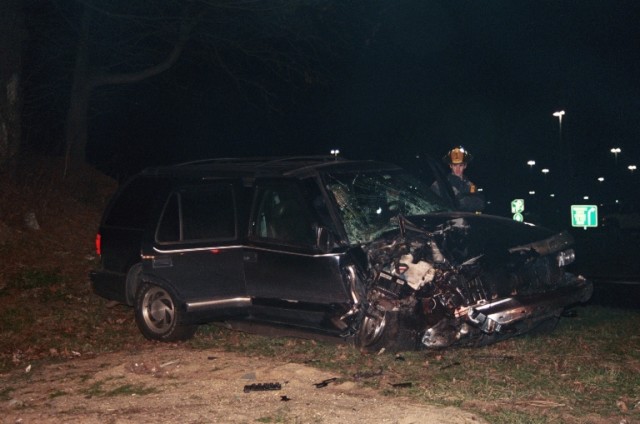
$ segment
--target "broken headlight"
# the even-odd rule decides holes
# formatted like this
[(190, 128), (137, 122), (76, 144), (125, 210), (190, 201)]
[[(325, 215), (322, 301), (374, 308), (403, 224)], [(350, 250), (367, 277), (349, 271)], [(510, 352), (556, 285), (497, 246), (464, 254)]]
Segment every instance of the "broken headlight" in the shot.
[(569, 249), (559, 252), (556, 256), (556, 260), (559, 267), (563, 267), (568, 265), (574, 262), (575, 258), (575, 253), (573, 249)]

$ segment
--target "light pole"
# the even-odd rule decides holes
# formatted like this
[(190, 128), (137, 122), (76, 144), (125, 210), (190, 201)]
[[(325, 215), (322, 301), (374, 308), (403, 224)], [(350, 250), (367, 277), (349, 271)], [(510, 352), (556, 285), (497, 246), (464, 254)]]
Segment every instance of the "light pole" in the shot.
[(527, 164), (530, 168), (531, 171), (532, 167), (537, 163), (533, 160), (529, 160), (527, 163)]
[(553, 115), (553, 116), (558, 118), (559, 120), (559, 127), (561, 133), (562, 127), (562, 118), (565, 114), (565, 111), (563, 110), (552, 113), (554, 114)]
[(567, 146), (563, 146), (562, 127), (562, 121), (565, 114), (565, 110), (561, 110), (553, 113), (552, 115), (558, 118), (559, 122), (559, 144), (561, 149), (566, 152), (569, 175), (571, 178), (573, 174), (571, 154), (571, 149)]
[(617, 165), (617, 156), (620, 152), (621, 154), (621, 148), (617, 147), (613, 147), (615, 148), (611, 148), (610, 152), (614, 155), (614, 158)]
[(632, 173), (637, 169), (637, 166), (632, 164), (633, 165), (629, 165), (628, 168)]

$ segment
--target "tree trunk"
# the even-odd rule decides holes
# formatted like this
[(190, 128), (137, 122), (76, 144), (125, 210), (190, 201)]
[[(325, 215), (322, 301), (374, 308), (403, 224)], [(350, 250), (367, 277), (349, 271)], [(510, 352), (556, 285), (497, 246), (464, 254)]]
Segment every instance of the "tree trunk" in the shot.
[(126, 84), (138, 82), (156, 75), (172, 67), (181, 55), (193, 27), (197, 19), (185, 19), (181, 21), (179, 36), (170, 52), (164, 60), (155, 65), (139, 71), (109, 74), (94, 70), (89, 62), (88, 47), (92, 8), (85, 6), (82, 19), (82, 25), (74, 70), (69, 110), (67, 114), (65, 133), (65, 176), (73, 169), (86, 161), (86, 151), (89, 121), (88, 116), (89, 104), (93, 90), (97, 87), (113, 84)]
[(86, 158), (86, 150), (88, 126), (88, 111), (89, 103), (92, 87), (89, 78), (89, 72), (87, 38), (87, 23), (89, 18), (88, 13), (90, 12), (85, 11), (81, 33), (77, 51), (73, 75), (73, 81), (70, 96), (70, 104), (66, 119), (65, 134), (65, 164), (64, 175), (66, 176), (70, 170), (85, 162)]
[(2, 0), (0, 4), (0, 51), (2, 55), (0, 62), (0, 170), (5, 168), (12, 163), (20, 151), (21, 139), (21, 117), (22, 99), (20, 78), (22, 69), (22, 41), (25, 36), (24, 18), (20, 0)]

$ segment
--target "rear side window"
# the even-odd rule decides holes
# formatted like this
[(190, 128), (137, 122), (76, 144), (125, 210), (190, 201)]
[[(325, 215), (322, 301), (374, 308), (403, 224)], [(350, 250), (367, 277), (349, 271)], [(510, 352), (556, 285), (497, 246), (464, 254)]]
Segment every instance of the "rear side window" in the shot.
[(113, 201), (105, 219), (104, 225), (108, 226), (139, 229), (144, 229), (148, 222), (157, 194), (166, 183), (162, 180), (141, 177), (133, 180), (126, 184)]
[(221, 184), (206, 187), (185, 189), (172, 194), (167, 203), (156, 234), (157, 241), (161, 243), (172, 243), (214, 240), (227, 240), (236, 238), (236, 215), (235, 198), (231, 184)]

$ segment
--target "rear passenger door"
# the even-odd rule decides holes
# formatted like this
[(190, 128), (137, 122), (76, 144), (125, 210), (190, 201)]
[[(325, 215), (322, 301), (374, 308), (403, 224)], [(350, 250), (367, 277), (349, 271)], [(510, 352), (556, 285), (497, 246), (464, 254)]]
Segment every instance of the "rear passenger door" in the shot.
[(242, 259), (242, 250), (239, 240), (237, 213), (237, 193), (235, 185), (227, 180), (200, 186), (182, 188), (173, 192), (166, 203), (155, 234), (154, 256), (151, 262), (152, 273), (168, 282), (176, 291), (180, 298), (186, 301), (188, 309), (213, 309), (224, 306), (235, 306), (246, 295)]

